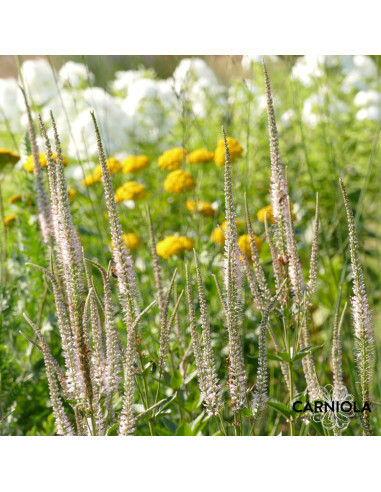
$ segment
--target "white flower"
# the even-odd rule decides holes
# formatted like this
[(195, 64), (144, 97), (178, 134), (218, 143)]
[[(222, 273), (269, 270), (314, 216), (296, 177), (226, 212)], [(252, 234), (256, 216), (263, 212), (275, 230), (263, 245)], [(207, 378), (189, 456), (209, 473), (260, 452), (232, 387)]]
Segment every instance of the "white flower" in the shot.
[(354, 99), (354, 104), (357, 106), (368, 106), (372, 104), (380, 104), (381, 102), (381, 95), (378, 91), (374, 90), (364, 90), (366, 91), (361, 91), (357, 93)]
[(356, 115), (356, 119), (360, 121), (365, 120), (365, 119), (377, 121), (381, 121), (381, 108), (376, 106), (368, 106), (370, 107), (360, 109), (357, 113)]
[(307, 55), (302, 57), (298, 58), (292, 69), (292, 76), (306, 86), (309, 86), (313, 83), (314, 79), (321, 77), (324, 73), (324, 68), (325, 56)]
[(242, 68), (245, 70), (249, 70), (251, 67), (253, 63), (257, 63), (261, 64), (263, 59), (265, 59), (265, 61), (269, 60), (273, 62), (275, 62), (279, 61), (279, 57), (276, 55), (243, 55), (241, 60)]
[(22, 73), (26, 88), (31, 94), (32, 100), (36, 105), (40, 106), (46, 103), (57, 94), (58, 88), (54, 77), (53, 70), (47, 60), (43, 59), (38, 59), (34, 60), (27, 60), (22, 65)]
[(285, 127), (291, 126), (290, 125), (292, 121), (295, 117), (295, 111), (292, 109), (288, 109), (290, 110), (286, 110), (281, 116), (279, 120), (281, 124)]
[(95, 79), (93, 74), (87, 69), (86, 65), (79, 63), (68, 61), (63, 65), (59, 71), (59, 78), (62, 85), (73, 87), (71, 88), (76, 88), (82, 85), (89, 85), (89, 83), (93, 83)]
[(375, 80), (377, 79), (377, 67), (373, 60), (369, 56), (361, 55), (357, 55), (352, 57), (352, 64), (348, 63), (345, 69), (347, 73), (342, 85), (343, 92), (350, 92), (353, 88), (363, 90), (367, 89), (368, 85), (368, 81)]
[(323, 99), (316, 94), (314, 94), (304, 101), (302, 112), (302, 119), (303, 123), (313, 128), (316, 127), (317, 123), (321, 120), (321, 115), (315, 113), (316, 106), (321, 106), (323, 103)]
[(126, 151), (130, 143), (129, 134), (133, 126), (133, 121), (123, 110), (118, 103), (117, 99), (113, 97), (101, 88), (96, 87), (87, 89), (83, 91), (80, 97), (85, 108), (81, 111), (72, 125), (72, 132), (74, 140), (71, 139), (68, 151), (68, 155), (75, 155), (77, 148), (81, 158), (97, 155), (97, 143), (91, 116), (90, 113), (91, 108), (95, 110), (100, 126), (104, 145), (109, 155), (119, 151)]
[(207, 64), (205, 61), (199, 58), (186, 58), (181, 60), (179, 64), (175, 70), (173, 74), (175, 89), (178, 92), (191, 85), (199, 79), (203, 78), (208, 81), (208, 83), (210, 86), (218, 83), (217, 79), (213, 71)]
[(149, 78), (151, 79), (155, 77), (155, 74), (153, 70), (142, 70), (116, 71), (115, 78), (111, 83), (111, 91), (122, 97), (126, 97), (131, 89), (135, 83), (140, 80)]
[(20, 89), (16, 80), (12, 78), (7, 79), (0, 79), (0, 123), (1, 127), (5, 127), (5, 123), (8, 123), (12, 132), (17, 133), (27, 128), (22, 126), (20, 119), (25, 110)]

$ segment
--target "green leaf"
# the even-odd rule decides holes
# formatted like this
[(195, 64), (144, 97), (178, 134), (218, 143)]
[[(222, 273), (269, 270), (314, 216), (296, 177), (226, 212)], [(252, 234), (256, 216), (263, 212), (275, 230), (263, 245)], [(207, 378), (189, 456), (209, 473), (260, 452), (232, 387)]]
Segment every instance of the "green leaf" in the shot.
[(278, 357), (283, 361), (287, 363), (291, 363), (292, 361), (290, 354), (286, 352), (277, 352)]
[(287, 419), (291, 419), (290, 418), (293, 414), (292, 410), (286, 405), (282, 403), (273, 400), (269, 400), (267, 403), (269, 407), (273, 408)]
[(283, 362), (283, 359), (280, 357), (274, 354), (267, 354), (267, 359), (270, 360), (281, 362)]
[(293, 361), (294, 362), (296, 362), (302, 359), (307, 355), (323, 347), (323, 345), (320, 345), (316, 346), (310, 346), (305, 348), (301, 350), (294, 356)]
[(176, 432), (176, 436), (192, 436), (194, 435), (190, 426), (188, 423), (183, 423), (178, 427)]
[(171, 387), (174, 389), (180, 389), (181, 386), (183, 381), (183, 377), (179, 370), (177, 369), (175, 369), (171, 377)]
[(107, 431), (107, 436), (117, 436), (118, 423), (116, 423), (110, 427)]

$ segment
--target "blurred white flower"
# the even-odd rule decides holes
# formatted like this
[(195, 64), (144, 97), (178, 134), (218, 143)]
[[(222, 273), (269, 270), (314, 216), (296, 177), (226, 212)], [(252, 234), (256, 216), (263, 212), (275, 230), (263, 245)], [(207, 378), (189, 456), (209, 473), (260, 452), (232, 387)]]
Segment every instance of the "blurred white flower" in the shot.
[(308, 87), (312, 84), (315, 79), (321, 77), (324, 73), (324, 69), (325, 57), (321, 55), (305, 55), (305, 56), (298, 58), (296, 62), (292, 68), (292, 75), (295, 79), (299, 80), (302, 84)]
[(275, 62), (279, 61), (279, 57), (276, 55), (243, 55), (242, 57), (241, 64), (243, 69), (248, 71), (251, 67), (253, 63), (260, 63), (261, 65), (263, 58), (265, 61), (269, 60), (273, 62)]
[(316, 113), (316, 109), (320, 106), (322, 106), (324, 101), (322, 97), (317, 95), (318, 94), (314, 94), (304, 101), (302, 112), (302, 119), (303, 123), (313, 128), (316, 126), (321, 119), (321, 115)]
[(378, 107), (374, 105), (367, 107), (359, 110), (356, 115), (356, 119), (361, 121), (366, 119), (370, 120), (381, 121), (381, 109), (379, 105)]
[(68, 61), (63, 65), (59, 71), (59, 77), (60, 83), (64, 86), (68, 86), (73, 88), (77, 88), (81, 86), (87, 86), (95, 80), (94, 74), (90, 72), (84, 64)]
[(68, 156), (76, 155), (76, 147), (81, 158), (91, 157), (97, 155), (97, 147), (95, 134), (90, 111), (94, 109), (97, 118), (106, 152), (110, 155), (119, 151), (127, 151), (130, 142), (129, 133), (133, 127), (133, 121), (123, 110), (119, 105), (118, 100), (99, 87), (95, 87), (84, 90), (79, 97), (81, 99), (84, 109), (81, 111), (72, 125), (72, 129), (73, 139), (71, 139), (68, 150)]
[(290, 110), (286, 110), (280, 117), (280, 122), (284, 127), (288, 127), (294, 119), (295, 117), (295, 111), (292, 109), (288, 109)]
[(110, 85), (112, 92), (121, 97), (126, 97), (129, 93), (134, 84), (138, 81), (144, 79), (154, 79), (155, 75), (154, 71), (149, 69), (145, 69), (141, 70), (117, 71), (114, 78)]
[(22, 95), (16, 80), (12, 78), (8, 78), (6, 79), (0, 79), (0, 125), (5, 128), (6, 122), (8, 123), (11, 131), (15, 133), (22, 131), (23, 127), (21, 122), (21, 118), (24, 111), (24, 105)]
[(344, 68), (347, 73), (342, 85), (343, 92), (349, 92), (355, 88), (359, 90), (364, 90), (368, 88), (368, 82), (372, 81), (377, 79), (377, 67), (373, 60), (369, 56), (363, 55), (357, 55), (352, 57), (351, 64), (349, 62)]
[(373, 90), (364, 90), (366, 91), (361, 91), (357, 93), (354, 99), (354, 104), (357, 106), (367, 106), (373, 104), (380, 104), (381, 102), (381, 95), (379, 91)]
[(225, 88), (218, 80), (213, 71), (204, 60), (197, 58), (186, 58), (181, 61), (173, 73), (174, 89), (178, 94), (182, 93), (186, 99), (191, 105), (194, 115), (199, 118), (203, 118), (207, 115), (208, 100), (213, 101), (213, 105), (220, 106), (224, 103), (225, 92)]
[(30, 93), (33, 101), (36, 105), (40, 106), (46, 103), (57, 94), (58, 90), (52, 68), (46, 59), (37, 59), (35, 60), (28, 60), (23, 63), (21, 69), (24, 81), (27, 89)]

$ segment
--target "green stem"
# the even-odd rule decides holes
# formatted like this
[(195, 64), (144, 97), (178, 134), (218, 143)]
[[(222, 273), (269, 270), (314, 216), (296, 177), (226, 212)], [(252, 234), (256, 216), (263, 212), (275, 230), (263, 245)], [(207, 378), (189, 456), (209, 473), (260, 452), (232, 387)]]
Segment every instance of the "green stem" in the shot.
[[(293, 388), (293, 383), (292, 366), (292, 362), (289, 362), (288, 364), (289, 374), (289, 378), (290, 388), (289, 392), (290, 396), (290, 406), (292, 405), (293, 397), (294, 399)], [(295, 435), (295, 430), (293, 418), (291, 415), (289, 420), (290, 424), (290, 435), (293, 436)]]

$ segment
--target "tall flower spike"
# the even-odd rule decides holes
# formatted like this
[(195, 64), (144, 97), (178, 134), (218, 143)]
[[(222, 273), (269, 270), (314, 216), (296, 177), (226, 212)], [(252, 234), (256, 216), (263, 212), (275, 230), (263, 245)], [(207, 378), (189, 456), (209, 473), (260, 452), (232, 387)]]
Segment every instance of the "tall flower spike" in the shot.
[(120, 416), (119, 435), (126, 435), (134, 433), (136, 420), (134, 416), (133, 406), (134, 402), (134, 365), (136, 358), (136, 328), (134, 321), (136, 315), (135, 310), (136, 283), (131, 256), (124, 242), (122, 235), (122, 230), (114, 197), (114, 192), (104, 152), (99, 130), (94, 113), (92, 111), (91, 115), (93, 120), (97, 141), (99, 160), (101, 167), (104, 190), (113, 247), (113, 257), (116, 270), (119, 294), (121, 303), (124, 321), (127, 332), (127, 340), (125, 356), (124, 393), (122, 411)]
[(173, 274), (164, 305), (164, 315), (162, 321), (160, 333), (159, 361), (159, 367), (161, 372), (165, 369), (166, 359), (168, 353), (170, 332), (179, 306), (180, 297), (178, 298), (173, 311), (171, 317), (168, 322), (168, 308), (176, 277), (177, 270), (176, 268)]
[(88, 292), (91, 293), (89, 300), (90, 319), (93, 347), (92, 361), (93, 381), (96, 384), (98, 393), (105, 392), (105, 388), (106, 384), (105, 380), (106, 366), (106, 356), (104, 348), (102, 324), (101, 323), (96, 297), (92, 284), (88, 267), (86, 263), (86, 259), (83, 252), (83, 258), (84, 270), (87, 284)]
[(107, 392), (110, 399), (118, 389), (120, 381), (120, 375), (122, 371), (121, 360), (120, 342), (119, 335), (116, 329), (111, 287), (106, 271), (102, 266), (95, 262), (87, 259), (86, 261), (97, 268), (101, 274), (103, 283), (104, 297), (104, 312), (105, 322), (106, 344), (106, 358), (107, 362), (106, 381)]
[(225, 213), (227, 224), (225, 234), (226, 238), (225, 243), (224, 278), (226, 293), (226, 319), (229, 342), (229, 379), (228, 383), (232, 406), (234, 412), (238, 411), (245, 403), (246, 391), (247, 385), (240, 328), (242, 312), (242, 302), (240, 293), (242, 277), (240, 262), (236, 253), (237, 243), (236, 216), (233, 197), (230, 156), (228, 145), (224, 128), (222, 128), (225, 148), (225, 178), (224, 183), (225, 205)]
[[(300, 345), (303, 350), (311, 345), (311, 342), (309, 329), (310, 315), (309, 309), (311, 306), (311, 299), (316, 287), (317, 273), (318, 251), (319, 218), (318, 207), (318, 195), (316, 195), (316, 207), (313, 234), (313, 238), (311, 250), (309, 278), (304, 295), (305, 310), (301, 320), (301, 330)], [(302, 360), (302, 364), (309, 394), (312, 400), (318, 400), (321, 396), (321, 388), (316, 373), (314, 358), (312, 353), (308, 353)]]
[(49, 200), (45, 186), (42, 168), (41, 168), (35, 130), (30, 108), (24, 89), (20, 87), (23, 95), (27, 113), (28, 121), (28, 131), (32, 154), (33, 160), (35, 182), (36, 204), (37, 202), (38, 221), (43, 241), (45, 244), (49, 243), (50, 238), (53, 234), (50, 213)]
[(50, 205), (52, 228), (52, 234), (56, 242), (58, 261), (61, 266), (61, 259), (62, 253), (60, 250), (60, 239), (59, 220), (57, 200), (57, 189), (56, 176), (55, 163), (53, 159), (51, 146), (41, 115), (38, 115), (40, 127), (40, 132), (44, 142), (47, 161), (48, 186), (50, 194)]
[(343, 379), (342, 364), (342, 352), (341, 331), (343, 323), (345, 313), (347, 306), (346, 302), (339, 320), (339, 308), (335, 315), (333, 330), (332, 351), (332, 362), (333, 384), (333, 392), (335, 400), (339, 400), (341, 392), (345, 387)]
[(316, 201), (315, 218), (313, 232), (313, 237), (311, 251), (310, 264), (309, 277), (307, 285), (307, 290), (308, 302), (310, 302), (311, 297), (315, 291), (316, 285), (317, 275), (318, 253), (319, 226), (319, 221), (318, 198), (318, 194), (316, 194)]
[(257, 309), (260, 311), (264, 311), (265, 308), (261, 292), (259, 290), (255, 276), (253, 271), (246, 256), (238, 245), (237, 246), (235, 252), (236, 256), (238, 257), (242, 264), (249, 286), (251, 292)]
[(197, 277), (198, 292), (201, 315), (202, 339), (202, 351), (205, 380), (205, 404), (207, 411), (210, 415), (218, 416), (219, 413), (222, 407), (221, 387), (217, 373), (211, 341), (210, 326), (205, 293), (196, 251), (194, 249), (194, 254)]
[(188, 304), (189, 312), (189, 319), (191, 334), (191, 338), (197, 373), (199, 385), (201, 393), (203, 399), (205, 399), (206, 392), (205, 373), (203, 362), (202, 352), (197, 327), (195, 311), (194, 302), (189, 274), (188, 265), (185, 265), (186, 281), (186, 287)]
[[(340, 177), (340, 184), (342, 191), (348, 222), (351, 263), (353, 278), (353, 296), (351, 300), (352, 313), (354, 328), (356, 364), (361, 386), (362, 398), (362, 404), (369, 403), (370, 385), (374, 369), (375, 345), (373, 329), (372, 317), (365, 285), (362, 267), (360, 261), (358, 242), (354, 216), (344, 184)], [(364, 411), (363, 416), (363, 434), (371, 434), (369, 411)]]
[(43, 354), (46, 371), (49, 385), (50, 396), (57, 429), (57, 434), (66, 436), (75, 434), (74, 430), (68, 418), (59, 393), (59, 388), (55, 373), (54, 367), (51, 360), (51, 355), (47, 348), (46, 343), (40, 331), (34, 323), (23, 313), (24, 318), (32, 328), (40, 341)]
[[(66, 375), (68, 383), (68, 388), (72, 395), (80, 401), (83, 399), (83, 394), (82, 390), (84, 383), (81, 377), (79, 357), (75, 345), (74, 339), (72, 334), (68, 317), (66, 311), (65, 302), (61, 291), (58, 284), (57, 280), (53, 274), (44, 268), (30, 263), (25, 264), (37, 269), (44, 273), (51, 283), (55, 301), (57, 320), (61, 338), (62, 353), (65, 361), (66, 371)], [(78, 375), (80, 375), (80, 379), (78, 379)]]
[(296, 242), (290, 206), (289, 192), (279, 147), (279, 140), (269, 78), (266, 67), (263, 61), (263, 70), (264, 74), (267, 104), (268, 123), (270, 144), (271, 172), (271, 196), (274, 220), (275, 240), (278, 258), (277, 259), (283, 264), (288, 265), (288, 273), (295, 302), (300, 306), (302, 302), (302, 296), (304, 289), (302, 271), (297, 251)]
[(268, 398), (268, 378), (267, 355), (266, 341), (267, 339), (267, 326), (269, 321), (269, 317), (276, 300), (276, 297), (274, 297), (264, 311), (262, 315), (262, 319), (259, 328), (259, 351), (256, 384), (252, 405), (252, 408), (254, 419), (259, 419), (266, 406)]
[(154, 234), (152, 221), (149, 207), (147, 204), (147, 213), (149, 225), (149, 233), (151, 246), (151, 250), (155, 280), (156, 289), (157, 293), (158, 301), (158, 305), (161, 317), (163, 316), (164, 308), (164, 297), (162, 283), (162, 272), (159, 259), (156, 248), (156, 242)]
[(67, 187), (64, 174), (63, 157), (58, 133), (52, 113), (50, 113), (53, 127), (57, 160), (55, 164), (55, 176), (58, 223), (59, 225), (59, 246), (62, 256), (62, 265), (64, 282), (69, 308), (69, 317), (74, 337), (75, 347), (79, 358), (80, 366), (80, 371), (77, 376), (82, 385), (83, 397), (86, 395), (88, 399), (90, 407), (93, 394), (91, 379), (90, 360), (90, 348), (88, 344), (82, 321), (82, 307), (83, 297), (85, 289), (84, 284), (82, 260), (82, 249), (77, 232), (75, 231), (70, 210)]
[(278, 255), (286, 258), (287, 253), (286, 234), (288, 207), (287, 202), (288, 190), (279, 148), (279, 141), (274, 110), (270, 83), (265, 63), (263, 62), (263, 69), (265, 81), (265, 86), (267, 105), (268, 125), (270, 144), (271, 172), (271, 184), (270, 188), (273, 211), (276, 245)]
[[(335, 315), (333, 329), (332, 350), (331, 354), (332, 360), (333, 388), (333, 400), (341, 402), (345, 401), (348, 393), (343, 380), (342, 365), (342, 352), (341, 331), (345, 312), (347, 307), (347, 303), (345, 303), (341, 316), (339, 321), (339, 308), (341, 296), (341, 292), (337, 304), (337, 309)], [(333, 430), (335, 436), (342, 436), (342, 429), (337, 426), (334, 420)]]
[(261, 295), (263, 303), (268, 303), (271, 298), (270, 292), (263, 269), (260, 263), (258, 251), (256, 244), (249, 212), (246, 192), (245, 194), (245, 209), (247, 229), (249, 235), (250, 241), (251, 257), (253, 264), (255, 279), (258, 285)]

